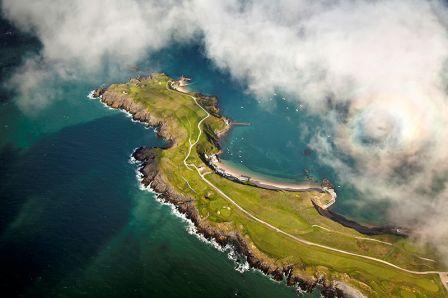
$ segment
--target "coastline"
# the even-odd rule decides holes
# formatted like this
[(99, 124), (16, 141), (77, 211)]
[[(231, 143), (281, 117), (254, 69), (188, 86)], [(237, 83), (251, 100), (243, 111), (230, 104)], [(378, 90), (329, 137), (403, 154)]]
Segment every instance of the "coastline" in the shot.
[(276, 181), (263, 176), (249, 170), (248, 171), (241, 169), (227, 161), (223, 161), (219, 159), (214, 165), (222, 170), (226, 173), (232, 176), (237, 178), (244, 177), (248, 177), (250, 181), (260, 187), (275, 189), (281, 189), (291, 191), (305, 191), (310, 189), (317, 190), (322, 190), (321, 184), (310, 182), (288, 182)]
[(285, 281), (286, 285), (292, 287), (296, 287), (299, 292), (311, 293), (316, 287), (320, 287), (320, 292), (323, 297), (344, 297), (344, 293), (336, 286), (328, 283), (322, 278), (314, 280), (309, 280), (292, 273), (292, 265), (286, 266), (279, 266), (275, 264), (271, 264), (264, 259), (257, 256), (258, 252), (251, 250), (244, 238), (237, 232), (224, 232), (212, 226), (205, 221), (201, 219), (192, 199), (186, 197), (173, 191), (171, 187), (162, 180), (157, 169), (157, 164), (156, 151), (161, 148), (152, 148), (140, 147), (135, 150), (131, 157), (138, 163), (138, 171), (140, 175), (140, 182), (144, 189), (149, 189), (156, 194), (158, 200), (163, 203), (170, 205), (187, 221), (191, 221), (194, 226), (194, 233), (202, 237), (209, 242), (216, 248), (223, 252), (227, 250), (232, 250), (237, 254), (245, 257), (249, 268), (258, 270), (273, 280), (278, 282)]
[(332, 206), (336, 201), (337, 195), (329, 181), (324, 179), (321, 184), (310, 182), (285, 182), (277, 181), (254, 174), (249, 174), (251, 171), (243, 171), (227, 163), (219, 161), (219, 154), (211, 157), (206, 157), (206, 164), (214, 170), (214, 172), (232, 181), (260, 188), (278, 191), (299, 192), (316, 191), (323, 194), (325, 193), (330, 195), (330, 199), (325, 202), (322, 202), (321, 197), (314, 200), (315, 204), (323, 209), (326, 209)]
[(171, 204), (175, 209), (195, 226), (195, 233), (202, 236), (208, 241), (218, 244), (222, 252), (227, 247), (231, 247), (237, 254), (245, 257), (250, 268), (258, 270), (275, 281), (285, 281), (287, 286), (294, 287), (300, 292), (310, 293), (318, 286), (322, 297), (343, 297), (344, 293), (339, 285), (329, 282), (323, 277), (308, 279), (293, 273), (293, 265), (281, 266), (277, 265), (255, 248), (249, 246), (245, 239), (237, 232), (224, 231), (210, 224), (201, 218), (194, 204), (194, 199), (190, 198), (178, 193), (168, 184), (164, 180), (157, 167), (157, 151), (172, 147), (175, 143), (175, 139), (169, 134), (164, 121), (156, 118), (142, 105), (135, 102), (125, 94), (108, 93), (106, 88), (95, 89), (90, 98), (98, 99), (109, 108), (120, 110), (130, 115), (132, 120), (154, 128), (159, 137), (167, 141), (168, 145), (164, 148), (155, 147), (151, 148), (141, 147), (136, 149), (132, 155), (133, 162), (138, 164), (139, 179), (142, 188), (149, 189), (156, 194), (157, 200), (167, 204)]
[(324, 194), (330, 195), (330, 199), (326, 201), (324, 195), (315, 196), (312, 200), (316, 209), (318, 208), (325, 210), (332, 206), (336, 201), (337, 195), (329, 181), (324, 179), (321, 184), (309, 182), (301, 182), (303, 183), (293, 182), (289, 183), (272, 180), (248, 173), (226, 163), (221, 162), (219, 159), (219, 153), (212, 156), (205, 156), (204, 161), (215, 173), (234, 182), (265, 189), (277, 191), (300, 192), (315, 191)]
[[(239, 256), (234, 247), (233, 247), (228, 244), (223, 246), (216, 242), (216, 240), (212, 238), (206, 238), (203, 234), (199, 233), (196, 226), (193, 221), (188, 218), (184, 213), (179, 212), (175, 204), (163, 199), (160, 194), (153, 189), (150, 184), (147, 186), (144, 185), (143, 180), (145, 177), (141, 172), (141, 170), (144, 165), (141, 161), (134, 159), (134, 153), (142, 147), (138, 147), (140, 148), (135, 148), (133, 152), (130, 156), (129, 163), (132, 165), (136, 165), (137, 167), (135, 172), (139, 187), (140, 190), (149, 192), (154, 195), (155, 200), (162, 205), (168, 206), (170, 209), (172, 214), (183, 221), (186, 225), (186, 229), (189, 234), (194, 236), (203, 242), (211, 246), (221, 252), (227, 253), (228, 259), (234, 261), (236, 265), (235, 270), (241, 273), (243, 273), (251, 269), (249, 264), (244, 255), (244, 262), (238, 259)], [(270, 279), (275, 282), (279, 281), (272, 279)], [(265, 273), (259, 271), (263, 274)]]
[(331, 220), (339, 223), (344, 226), (355, 230), (364, 235), (371, 236), (388, 234), (397, 236), (402, 237), (409, 237), (409, 231), (404, 228), (392, 226), (369, 226), (363, 225), (355, 221), (349, 219), (339, 214), (323, 208), (317, 204), (313, 200), (313, 205), (320, 215), (325, 217)]
[[(310, 182), (287, 182), (275, 181), (247, 171), (246, 172), (220, 160), (221, 149), (218, 153), (210, 156), (203, 156), (203, 160), (214, 172), (223, 177), (238, 183), (242, 183), (256, 187), (272, 190), (280, 190), (294, 192), (316, 191), (329, 194), (331, 199), (323, 203), (318, 197), (313, 201), (316, 205), (325, 210), (333, 205), (336, 201), (337, 195), (331, 183), (326, 179), (323, 180), (321, 184)], [(192, 93), (188, 90), (187, 84), (182, 83), (182, 79), (179, 81), (170, 83), (169, 87), (178, 92), (191, 96)], [(220, 141), (231, 129), (234, 125), (230, 119), (224, 117), (226, 124), (225, 128), (217, 133), (218, 140), (217, 140), (215, 145), (220, 149)], [(197, 93), (195, 95), (200, 97), (204, 95)], [(218, 106), (215, 110), (219, 111)]]
[[(133, 120), (144, 123), (154, 128), (158, 136), (168, 141), (168, 145), (164, 148), (148, 148), (140, 147), (131, 156), (140, 163), (139, 175), (143, 188), (149, 188), (157, 194), (157, 199), (174, 206), (177, 211), (193, 223), (197, 230), (197, 235), (202, 235), (206, 239), (214, 241), (222, 247), (230, 246), (241, 255), (245, 256), (251, 268), (258, 269), (275, 280), (284, 280), (288, 286), (295, 286), (308, 292), (320, 285), (322, 296), (329, 297), (350, 295), (356, 289), (338, 279), (333, 279), (324, 274), (319, 270), (310, 275), (298, 271), (295, 263), (284, 262), (280, 264), (260, 250), (249, 238), (245, 238), (238, 230), (230, 229), (226, 226), (209, 220), (207, 215), (199, 215), (199, 210), (196, 205), (195, 190), (190, 188), (195, 193), (181, 191), (172, 184), (166, 174), (172, 172), (164, 170), (166, 152), (174, 152), (170, 150), (163, 153), (164, 149), (176, 148), (184, 143), (182, 134), (177, 141), (175, 136), (179, 137), (175, 130), (169, 129), (170, 122), (161, 114), (158, 118), (151, 114), (152, 109), (148, 109), (144, 104), (130, 96), (127, 90), (110, 88), (106, 89), (101, 88), (94, 91), (94, 97), (100, 98), (101, 102), (110, 107), (130, 114)], [(217, 114), (217, 118), (225, 119), (215, 111), (217, 101), (197, 93), (188, 94), (194, 101), (208, 115), (199, 122), (198, 127), (200, 132), (197, 141), (202, 132), (199, 126), (205, 118), (209, 116), (208, 112)], [(406, 270), (387, 262), (353, 253), (347, 252), (310, 242), (313, 246), (317, 246), (351, 255), (359, 256), (380, 262), (407, 272), (419, 274), (433, 274), (433, 271), (421, 272)], [(220, 139), (207, 134), (208, 144), (212, 145)], [(205, 165), (199, 169), (193, 166), (202, 178)], [(201, 150), (196, 158), (203, 159), (205, 152)], [(249, 214), (251, 218), (263, 224), (270, 225)], [(322, 187), (331, 186), (330, 181), (323, 181)], [(131, 79), (130, 83), (137, 84), (141, 78)], [(193, 143), (189, 140), (190, 144), (187, 159), (191, 149), (197, 142)], [(216, 154), (220, 146), (215, 146), (211, 154)], [(232, 199), (228, 198), (232, 203), (245, 212)], [(197, 101), (207, 101), (202, 107)], [(168, 76), (167, 90), (168, 83), (172, 82)], [(150, 76), (141, 80), (153, 78)], [(277, 232), (277, 227), (271, 227)], [(282, 231), (278, 231), (284, 234), (290, 235)], [(224, 127), (229, 129), (229, 124)], [(185, 164), (185, 158), (184, 163), (187, 168), (189, 164)], [(310, 198), (314, 204), (314, 199)]]

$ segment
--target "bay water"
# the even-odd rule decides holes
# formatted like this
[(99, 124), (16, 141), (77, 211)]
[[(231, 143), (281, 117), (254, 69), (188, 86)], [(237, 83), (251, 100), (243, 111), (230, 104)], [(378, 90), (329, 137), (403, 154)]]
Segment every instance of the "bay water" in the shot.
[[(229, 260), (228, 252), (221, 252), (189, 232), (188, 223), (178, 217), (169, 206), (160, 204), (152, 193), (140, 189), (136, 176), (136, 165), (130, 162), (130, 154), (138, 146), (159, 146), (164, 144), (152, 130), (132, 121), (124, 113), (107, 109), (97, 101), (88, 99), (87, 94), (98, 85), (124, 81), (136, 75), (162, 71), (174, 77), (184, 74), (193, 78), (192, 89), (218, 96), (222, 113), (236, 121), (251, 122), (250, 126), (235, 128), (223, 141), (223, 159), (243, 169), (274, 179), (293, 181), (329, 178), (338, 186), (337, 174), (319, 163), (317, 156), (306, 147), (309, 138), (320, 125), (318, 119), (310, 116), (297, 104), (273, 93), (261, 106), (258, 99), (245, 91), (244, 85), (218, 69), (204, 56), (201, 44), (174, 45), (148, 58), (135, 67), (129, 67), (116, 74), (97, 78), (96, 82), (53, 80), (50, 86), (40, 87), (55, 89), (57, 96), (41, 110), (31, 111), (16, 104), (14, 91), (1, 87), (0, 124), (0, 289), (9, 296), (44, 297), (152, 297), (160, 296), (207, 297), (295, 297), (295, 290), (272, 280), (253, 270), (242, 272), (235, 270), (243, 264)], [(10, 77), (25, 58), (39, 51), (40, 45), (37, 40), (20, 32), (2, 19), (0, 25), (1, 56), (0, 60), (2, 84), (8, 84)], [(340, 185), (340, 200), (335, 208), (343, 213), (352, 215), (347, 206), (354, 194)], [(309, 296), (318, 296), (317, 292)]]

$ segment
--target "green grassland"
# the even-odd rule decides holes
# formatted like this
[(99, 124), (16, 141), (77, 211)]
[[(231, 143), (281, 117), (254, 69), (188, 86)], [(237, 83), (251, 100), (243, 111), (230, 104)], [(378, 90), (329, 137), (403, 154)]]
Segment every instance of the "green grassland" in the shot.
[[(190, 141), (196, 140), (199, 133), (198, 122), (207, 115), (189, 96), (167, 88), (170, 78), (163, 74), (154, 74), (152, 78), (144, 79), (139, 82), (134, 80), (126, 84), (116, 84), (109, 87), (109, 91), (129, 94), (134, 100), (146, 105), (151, 114), (159, 119), (163, 118), (174, 144), (170, 149), (160, 150), (158, 167), (163, 180), (179, 192), (194, 199), (200, 216), (219, 229), (226, 231), (238, 231), (246, 240), (257, 257), (278, 265), (294, 265), (294, 273), (306, 278), (323, 276), (330, 281), (337, 280), (342, 281), (358, 289), (367, 296), (378, 297), (446, 297), (446, 292), (437, 274), (420, 275), (409, 273), (375, 261), (303, 244), (252, 219), (203, 181), (197, 171), (188, 169), (183, 162), (190, 145)], [(195, 165), (204, 172), (211, 172), (204, 177), (230, 197), (249, 213), (285, 232), (305, 240), (362, 255), (378, 258), (413, 271), (444, 271), (434, 252), (430, 248), (418, 246), (409, 239), (392, 235), (366, 236), (319, 215), (312, 204), (312, 198), (320, 198), (325, 201), (328, 195), (317, 192), (293, 192), (268, 190), (233, 182), (212, 172), (201, 160), (200, 155), (216, 153), (219, 149), (215, 146), (216, 132), (225, 128), (225, 122), (215, 111), (202, 124), (203, 132), (197, 145), (193, 147), (187, 162)], [(201, 106), (207, 104), (202, 99)], [(421, 257), (436, 260), (430, 261)]]

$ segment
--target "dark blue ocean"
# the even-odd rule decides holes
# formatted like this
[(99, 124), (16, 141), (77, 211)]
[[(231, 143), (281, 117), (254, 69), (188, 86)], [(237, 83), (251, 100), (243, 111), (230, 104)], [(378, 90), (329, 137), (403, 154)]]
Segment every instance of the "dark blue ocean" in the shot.
[[(256, 271), (239, 272), (235, 270), (236, 264), (223, 253), (188, 233), (186, 223), (174, 215), (170, 207), (157, 202), (153, 194), (139, 189), (135, 173), (136, 167), (128, 161), (135, 147), (163, 145), (163, 141), (157, 138), (153, 131), (133, 122), (123, 113), (107, 109), (98, 102), (87, 99), (87, 94), (98, 85), (126, 80), (130, 77), (155, 71), (163, 71), (174, 77), (184, 74), (193, 78), (192, 89), (219, 96), (222, 113), (237, 121), (251, 122), (251, 126), (235, 128), (223, 141), (224, 159), (257, 174), (279, 179), (300, 181), (306, 178), (330, 178), (336, 186), (340, 184), (332, 171), (318, 163), (317, 156), (307, 150), (307, 141), (312, 131), (305, 135), (303, 126), (319, 128), (319, 122), (279, 96), (274, 96), (269, 107), (259, 105), (256, 99), (246, 92), (243, 85), (232, 80), (229, 75), (218, 70), (202, 53), (202, 47), (196, 44), (176, 45), (143, 61), (137, 68), (123, 69), (119, 74), (100, 77), (95, 81), (51, 82), (51, 88), (57, 89), (58, 97), (42, 110), (34, 113), (23, 113), (14, 102), (14, 91), (4, 86), (17, 66), (28, 56), (39, 51), (40, 43), (32, 37), (25, 35), (4, 21), (0, 21), (0, 78), (2, 82), (0, 104), (0, 287), (3, 297), (157, 297), (228, 297), (232, 296), (253, 297), (295, 297), (295, 291), (281, 283), (274, 282)], [(369, 219), (368, 215), (357, 215), (346, 206), (357, 197), (342, 185), (338, 190), (340, 197), (335, 209), (345, 214)]]

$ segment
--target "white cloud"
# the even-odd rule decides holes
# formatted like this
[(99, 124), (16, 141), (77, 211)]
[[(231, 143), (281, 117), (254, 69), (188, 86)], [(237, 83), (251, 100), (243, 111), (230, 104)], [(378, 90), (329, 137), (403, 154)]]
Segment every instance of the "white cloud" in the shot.
[[(21, 73), (19, 83), (26, 92), (37, 82), (36, 70), (44, 70), (52, 75), (73, 77), (78, 73), (96, 74), (105, 56), (118, 63), (135, 63), (149, 52), (168, 46), (173, 40), (180, 41), (200, 37), (205, 45), (206, 53), (217, 65), (237, 79), (245, 79), (249, 90), (261, 97), (279, 89), (304, 103), (310, 112), (321, 116), (334, 137), (330, 139), (315, 135), (312, 145), (318, 151), (321, 161), (333, 167), (347, 183), (351, 183), (362, 193), (365, 200), (386, 200), (391, 204), (390, 215), (398, 223), (412, 226), (418, 238), (434, 244), (446, 253), (448, 249), (448, 197), (445, 183), (448, 170), (448, 112), (445, 71), (448, 49), (446, 6), (436, 1), (399, 0), (383, 1), (216, 1), (194, 0), (160, 2), (112, 0), (96, 2), (81, 0), (71, 2), (42, 0), (3, 0), (3, 8), (9, 18), (23, 27), (36, 32), (44, 46), (39, 63), (32, 63)], [(344, 156), (349, 156), (353, 162), (349, 163)]]

